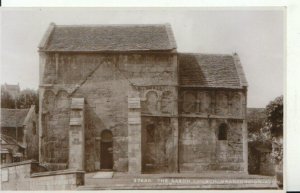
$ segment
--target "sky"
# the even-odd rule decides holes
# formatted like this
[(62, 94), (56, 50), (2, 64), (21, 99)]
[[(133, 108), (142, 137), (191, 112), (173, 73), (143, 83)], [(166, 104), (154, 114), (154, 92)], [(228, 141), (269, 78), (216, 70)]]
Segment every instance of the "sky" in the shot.
[(22, 89), (28, 88), (37, 89), (39, 82), (39, 64), (38, 45), (42, 38), (49, 24), (53, 22), (59, 25), (102, 24), (155, 24), (167, 23), (171, 24), (177, 44), (177, 50), (180, 52), (188, 52), (222, 54), (229, 54), (238, 53), (249, 85), (248, 90), (248, 107), (264, 107), (273, 99), (283, 94), (284, 84), (285, 38), (284, 40), (285, 14), (283, 10), (251, 9), (221, 9), (187, 8), (130, 8), (46, 8), (8, 8), (1, 10), (1, 83), (15, 84), (19, 83)]

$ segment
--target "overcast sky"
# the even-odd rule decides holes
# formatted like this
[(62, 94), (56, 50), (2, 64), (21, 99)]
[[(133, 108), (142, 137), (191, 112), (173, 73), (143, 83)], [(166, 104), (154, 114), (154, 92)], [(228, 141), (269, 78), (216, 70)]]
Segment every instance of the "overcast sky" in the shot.
[(42, 9), (11, 9), (1, 10), (2, 14), (1, 21), (1, 83), (5, 83), (13, 84), (20, 83), (21, 88), (30, 88), (37, 89), (39, 77), (39, 58), (37, 50), (38, 45), (50, 22), (58, 24), (139, 24), (170, 23), (172, 27), (178, 47), (178, 51), (183, 52), (192, 52), (226, 54), (238, 53), (240, 57), (249, 85), (248, 92), (248, 107), (265, 107), (269, 101), (278, 96), (283, 94), (284, 60), (284, 12), (279, 10), (223, 10), (188, 9), (161, 9), (116, 9), (74, 8), (70, 9), (62, 8)]

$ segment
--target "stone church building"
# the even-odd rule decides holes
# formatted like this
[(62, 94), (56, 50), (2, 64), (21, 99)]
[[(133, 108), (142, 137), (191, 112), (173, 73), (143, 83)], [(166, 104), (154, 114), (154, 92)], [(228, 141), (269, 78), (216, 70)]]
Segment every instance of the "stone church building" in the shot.
[(170, 25), (60, 25), (50, 24), (39, 46), (40, 65), (39, 144), (40, 149), (39, 160), (53, 170), (57, 170), (69, 168), (88, 171), (111, 170), (118, 172), (139, 173), (171, 173), (186, 172), (195, 173), (219, 170), (247, 172), (247, 131), (246, 118), (247, 96), (247, 82), (239, 58), (237, 54), (229, 55), (190, 53), (178, 53), (176, 44), (172, 30)]

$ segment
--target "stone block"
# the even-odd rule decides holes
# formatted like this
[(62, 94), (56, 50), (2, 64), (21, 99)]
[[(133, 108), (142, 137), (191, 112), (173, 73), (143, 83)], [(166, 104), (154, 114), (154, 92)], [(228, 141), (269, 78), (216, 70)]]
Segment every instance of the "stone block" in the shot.
[(83, 109), (84, 105), (84, 98), (72, 98), (71, 103), (71, 108), (74, 109)]

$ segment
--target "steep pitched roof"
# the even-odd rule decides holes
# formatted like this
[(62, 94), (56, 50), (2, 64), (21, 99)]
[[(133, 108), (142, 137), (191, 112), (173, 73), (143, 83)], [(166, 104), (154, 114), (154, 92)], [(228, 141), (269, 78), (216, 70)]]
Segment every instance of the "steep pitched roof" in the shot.
[(154, 25), (76, 25), (60, 25), (50, 24), (50, 26), (39, 46), (41, 51), (70, 51), (87, 52), (91, 51), (95, 52), (112, 51), (140, 51), (171, 50), (176, 49), (176, 43), (170, 25), (167, 24), (163, 25), (158, 24)]
[(1, 127), (22, 127), (24, 123), (26, 117), (30, 109), (13, 109), (1, 108)]
[(236, 54), (232, 55), (203, 54), (187, 53), (182, 53), (178, 55), (179, 61), (179, 82), (181, 86), (209, 87), (218, 88), (242, 88), (248, 85), (240, 63), (237, 55)]

